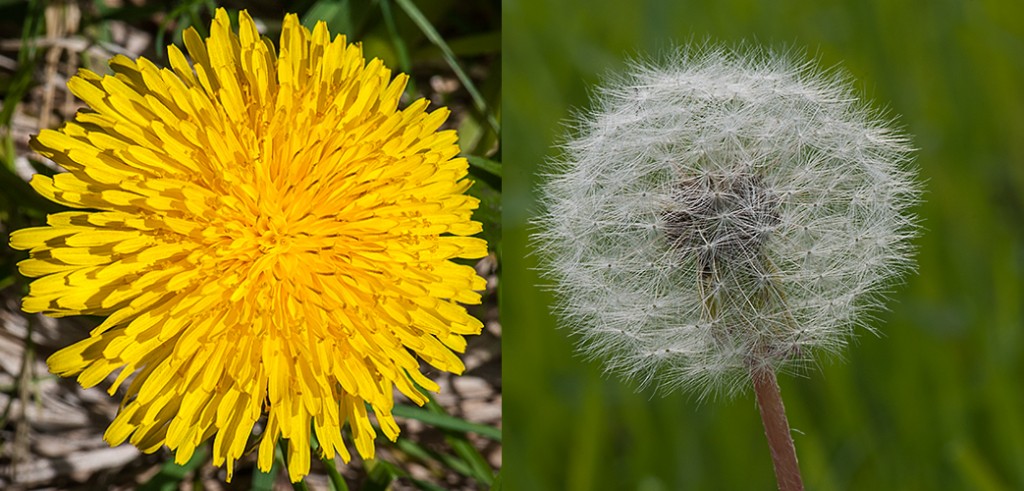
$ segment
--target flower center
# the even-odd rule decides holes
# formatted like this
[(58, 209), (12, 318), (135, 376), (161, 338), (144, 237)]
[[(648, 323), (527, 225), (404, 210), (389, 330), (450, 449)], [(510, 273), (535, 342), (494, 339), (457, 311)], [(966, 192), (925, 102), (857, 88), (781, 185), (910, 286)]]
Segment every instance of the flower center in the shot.
[(716, 174), (712, 173), (682, 180), (677, 184), (672, 208), (663, 214), (666, 224), (665, 234), (672, 248), (686, 255), (696, 255), (702, 272), (708, 272), (723, 260), (733, 262), (748, 261), (757, 258), (770, 232), (780, 221), (778, 210), (779, 198), (765, 187), (762, 179), (755, 175), (741, 172)]
[(259, 235), (258, 244), (259, 250), (264, 254), (287, 254), (291, 249), (295, 238), (288, 231), (276, 228), (271, 225)]

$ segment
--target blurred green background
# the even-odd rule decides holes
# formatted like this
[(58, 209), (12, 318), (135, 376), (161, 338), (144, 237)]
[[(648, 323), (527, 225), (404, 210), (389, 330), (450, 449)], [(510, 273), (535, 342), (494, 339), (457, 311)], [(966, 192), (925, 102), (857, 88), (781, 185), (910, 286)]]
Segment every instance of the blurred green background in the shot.
[(715, 2), (503, 0), (505, 110), (503, 288), (504, 362), (505, 486), (509, 490), (688, 489), (770, 489), (775, 486), (770, 457), (751, 392), (734, 399), (699, 402), (689, 394), (654, 395), (600, 375), (600, 367), (573, 354), (572, 341), (548, 313), (549, 294), (537, 287), (536, 258), (529, 255), (527, 221), (534, 210), (538, 167), (553, 154), (573, 108), (588, 108), (588, 91), (609, 72), (622, 69), (630, 56), (659, 54), (690, 40), (746, 41), (805, 50), (824, 67), (840, 65), (853, 76), (861, 93), (894, 115), (913, 137), (926, 201), (917, 208), (925, 231), (917, 242), (919, 273), (896, 289), (887, 311), (876, 322), (880, 337), (863, 331), (840, 360), (825, 359), (802, 377), (784, 376), (780, 379), (807, 489), (993, 490), (1024, 489), (1024, 309), (1024, 4), (1018, 0), (789, 2), (741, 0)]

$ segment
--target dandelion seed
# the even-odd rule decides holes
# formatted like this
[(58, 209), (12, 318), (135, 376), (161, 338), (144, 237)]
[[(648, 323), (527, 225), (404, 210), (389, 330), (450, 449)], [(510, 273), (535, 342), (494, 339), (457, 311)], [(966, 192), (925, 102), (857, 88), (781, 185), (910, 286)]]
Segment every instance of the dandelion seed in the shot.
[(910, 239), (916, 234), (915, 219), (907, 210), (918, 198), (906, 138), (855, 97), (842, 75), (822, 73), (790, 56), (752, 49), (747, 52), (705, 47), (682, 50), (666, 65), (636, 63), (627, 74), (597, 89), (593, 110), (581, 115), (560, 159), (550, 163), (550, 173), (540, 192), (544, 211), (535, 221), (534, 242), (541, 256), (542, 272), (552, 283), (561, 320), (578, 335), (580, 351), (605, 362), (606, 371), (665, 389), (683, 387), (703, 394), (740, 391), (753, 376), (755, 385), (774, 381), (774, 370), (801, 365), (819, 351), (838, 351), (857, 327), (866, 327), (870, 312), (881, 308), (884, 289), (912, 267)]
[(257, 420), (267, 416), (258, 451), (258, 468), (269, 471), (278, 438), (289, 439), (289, 476), (296, 482), (309, 472), (311, 426), (326, 457), (351, 458), (340, 433), (347, 423), (360, 456), (373, 458), (375, 432), (366, 409), (369, 404), (384, 435), (394, 441), (399, 430), (391, 414), (395, 388), (420, 405), (426, 401), (414, 384), (436, 392), (438, 385), (420, 373), (418, 357), (437, 369), (459, 373), (466, 335), (478, 334), (483, 326), (459, 304), (479, 303), (484, 282), (471, 267), (451, 262), (456, 258), (481, 258), (488, 250), (471, 215), (478, 201), (464, 194), (470, 184), (454, 131), (437, 131), (449, 112), (443, 108), (428, 113), (423, 99), (397, 109), (408, 76), (392, 76), (377, 58), (367, 63), (360, 48), (339, 35), (332, 40), (323, 21), (309, 32), (294, 15), (285, 16), (278, 53), (242, 10), (236, 35), (224, 10), (219, 8), (206, 41), (190, 28), (183, 36), (192, 64), (176, 46), (169, 46), (170, 68), (159, 68), (146, 59), (112, 58), (112, 77), (82, 70), (67, 85), (91, 107), (59, 130), (42, 130), (33, 147), (69, 171), (50, 178), (37, 174), (30, 183), (44, 197), (80, 211), (51, 214), (47, 226), (13, 232), (10, 245), (32, 253), (18, 268), (33, 280), (22, 309), (58, 317), (83, 314), (109, 316), (87, 338), (54, 354), (48, 361), (51, 371), (92, 387), (120, 369), (111, 394), (134, 372), (120, 411), (104, 436), (114, 446), (127, 440), (148, 453), (167, 445), (184, 464), (202, 442), (213, 437), (213, 464), (226, 466), (229, 480)]

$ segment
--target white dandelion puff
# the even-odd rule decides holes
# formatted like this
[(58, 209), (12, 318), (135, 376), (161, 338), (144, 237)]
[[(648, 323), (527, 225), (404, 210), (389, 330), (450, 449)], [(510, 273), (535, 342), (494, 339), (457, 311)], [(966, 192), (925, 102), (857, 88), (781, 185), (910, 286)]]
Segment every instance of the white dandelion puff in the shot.
[(703, 394), (737, 391), (757, 366), (773, 371), (802, 365), (819, 352), (837, 352), (857, 328), (869, 328), (870, 314), (881, 308), (886, 288), (912, 268), (910, 239), (916, 234), (915, 218), (908, 210), (919, 198), (906, 136), (890, 127), (892, 122), (857, 99), (847, 79), (839, 72), (823, 72), (791, 55), (753, 49), (734, 50), (706, 47), (681, 50), (667, 63), (636, 62), (626, 74), (597, 89), (591, 111), (580, 114), (560, 158), (550, 163), (541, 191), (542, 213), (535, 221), (534, 243), (540, 255), (542, 272), (551, 282), (562, 323), (576, 333), (581, 353), (603, 361), (608, 372), (668, 390), (683, 386)]

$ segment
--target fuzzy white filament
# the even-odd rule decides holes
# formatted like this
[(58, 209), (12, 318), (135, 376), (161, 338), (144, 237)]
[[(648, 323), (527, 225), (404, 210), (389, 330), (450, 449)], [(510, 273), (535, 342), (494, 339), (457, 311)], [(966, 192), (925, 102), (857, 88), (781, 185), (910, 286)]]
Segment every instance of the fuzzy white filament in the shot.
[(746, 385), (753, 367), (780, 369), (809, 360), (815, 350), (836, 351), (880, 307), (885, 287), (912, 267), (910, 239), (916, 234), (915, 218), (907, 211), (920, 195), (910, 167), (908, 140), (857, 98), (841, 73), (824, 73), (790, 55), (751, 49), (702, 48), (680, 50), (667, 64), (636, 63), (627, 74), (597, 89), (593, 110), (578, 117), (574, 135), (564, 145), (563, 157), (551, 163), (540, 197), (544, 211), (535, 221), (534, 242), (540, 253), (543, 274), (552, 281), (561, 320), (577, 334), (582, 352), (604, 361), (607, 371), (668, 390), (682, 385), (700, 392), (733, 391)]

